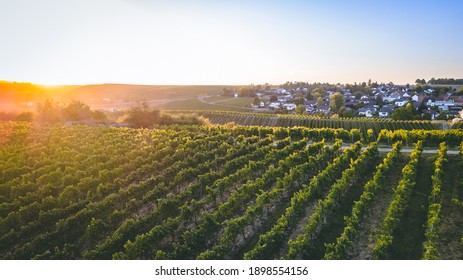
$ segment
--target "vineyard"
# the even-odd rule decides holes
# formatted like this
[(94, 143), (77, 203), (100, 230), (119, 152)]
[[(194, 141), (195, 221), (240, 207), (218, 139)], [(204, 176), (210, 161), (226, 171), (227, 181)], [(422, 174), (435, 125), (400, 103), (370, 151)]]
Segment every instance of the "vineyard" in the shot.
[(374, 133), (378, 133), (383, 129), (394, 131), (395, 130), (413, 130), (415, 129), (430, 130), (436, 129), (436, 126), (430, 121), (397, 121), (387, 118), (341, 118), (335, 119), (325, 118), (309, 115), (270, 114), (217, 111), (182, 111), (189, 113), (198, 113), (207, 118), (214, 124), (221, 124), (234, 123), (238, 125), (255, 126), (288, 127), (292, 127), (297, 126), (313, 128), (339, 128), (347, 130), (355, 129), (359, 129), (362, 133), (366, 135), (367, 131), (371, 129)]
[[(463, 259), (463, 154), (448, 153), (450, 149), (463, 151), (463, 130), (425, 130), (433, 125), (428, 122), (397, 123), (390, 121), (374, 122), (340, 121), (326, 128), (313, 128), (321, 119), (299, 118), (260, 119), (258, 114), (237, 114), (256, 126), (222, 125), (198, 126), (162, 126), (152, 130), (123, 128), (55, 125), (47, 126), (18, 122), (0, 122), (0, 259)], [(223, 118), (215, 113), (213, 123), (241, 122)], [(437, 149), (437, 153), (423, 153), (428, 146)], [(413, 148), (411, 153), (402, 152), (404, 146)], [(380, 153), (379, 145), (390, 148)], [(291, 123), (277, 128), (279, 122)]]
[(459, 121), (455, 123), (452, 127), (454, 129), (463, 129), (463, 121)]

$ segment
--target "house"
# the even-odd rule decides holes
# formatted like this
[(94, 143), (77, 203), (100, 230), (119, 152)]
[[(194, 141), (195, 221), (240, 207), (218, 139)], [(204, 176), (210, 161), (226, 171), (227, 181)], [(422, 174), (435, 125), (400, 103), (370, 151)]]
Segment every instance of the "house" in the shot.
[(314, 100), (307, 100), (307, 102), (306, 100), (304, 104), (306, 107), (306, 111), (310, 113), (315, 111), (315, 106), (316, 108), (317, 102)]
[(346, 102), (345, 102), (344, 106), (347, 108), (355, 109), (357, 103), (353, 101), (348, 101)]
[(282, 88), (279, 88), (275, 90), (275, 93), (280, 94), (285, 94), (287, 92), (286, 89)]
[(377, 112), (377, 108), (373, 105), (370, 104), (363, 107), (358, 110), (359, 114), (370, 118)]
[(454, 105), (456, 106), (450, 106), (448, 107), (448, 111), (447, 115), (448, 117), (452, 116), (455, 117), (459, 117), (461, 113), (462, 109), (463, 111), (463, 106), (459, 105)]
[(342, 90), (341, 91), (341, 92), (344, 96), (345, 98), (348, 97), (352, 96), (352, 94), (349, 89), (344, 89)]
[(454, 100), (455, 105), (463, 105), (463, 98), (461, 97), (453, 97), (453, 102)]
[(394, 105), (384, 105), (379, 112), (379, 117), (386, 118), (391, 116), (393, 111), (395, 107)]
[(308, 100), (303, 103), (307, 106), (311, 106), (313, 107), (317, 105), (317, 101), (313, 100)]
[(360, 101), (364, 103), (364, 104), (368, 104), (370, 101), (370, 97), (366, 95), (362, 95), (364, 96), (361, 96)]
[(426, 109), (428, 110), (423, 110), (421, 115), (423, 116), (426, 115), (430, 115), (431, 119), (431, 120), (435, 120), (438, 117), (439, 113), (438, 111), (430, 109)]
[(425, 98), (423, 102), (428, 106), (435, 106), (435, 99), (436, 101), (435, 97), (429, 97)]
[(367, 117), (373, 117), (374, 112), (371, 109), (363, 107), (358, 110), (359, 115)]
[(377, 109), (378, 107), (379, 109), (379, 105), (377, 100), (376, 99), (372, 99), (368, 104), (369, 107), (373, 107)]
[(418, 94), (418, 102), (422, 102), (420, 103), (424, 102), (424, 101), (427, 96), (424, 94)]
[(445, 111), (449, 110), (449, 107), (455, 106), (455, 105), (453, 101), (437, 100), (433, 103), (436, 104), (433, 106), (437, 106), (440, 110)]
[(400, 98), (402, 99), (395, 100), (394, 104), (399, 107), (401, 107), (405, 106), (405, 103), (406, 105), (409, 101), (406, 99)]
[(427, 94), (431, 94), (436, 90), (429, 88), (431, 89), (427, 89), (423, 91)]
[(290, 94), (285, 94), (287, 95), (280, 96), (278, 97), (278, 101), (281, 102), (287, 102), (287, 101), (292, 99), (292, 95)]
[(280, 109), (280, 103), (276, 102), (272, 102), (269, 104), (269, 108), (272, 109)]
[(452, 100), (448, 100), (448, 98), (445, 98), (441, 96), (436, 98), (432, 97), (427, 100), (426, 105), (431, 107), (436, 106), (441, 110), (443, 110), (445, 111), (449, 109), (449, 107), (455, 106), (455, 104)]
[(353, 109), (349, 107), (345, 107), (344, 112), (353, 112)]
[(294, 111), (296, 109), (297, 105), (293, 103), (286, 103), (285, 105), (284, 103), (282, 107), (288, 110), (289, 111)]
[(306, 110), (308, 113), (312, 113), (316, 110), (315, 109), (313, 106), (307, 105), (306, 105)]
[(399, 92), (394, 92), (388, 95), (383, 96), (383, 101), (388, 102), (393, 102), (403, 97), (401, 95)]
[(358, 109), (358, 114), (362, 116), (369, 117), (373, 117), (376, 112), (376, 108), (373, 106), (366, 106)]
[(328, 114), (329, 113), (331, 109), (330, 106), (326, 105), (320, 105), (318, 106), (317, 106), (316, 110), (317, 112), (321, 112), (325, 114)]

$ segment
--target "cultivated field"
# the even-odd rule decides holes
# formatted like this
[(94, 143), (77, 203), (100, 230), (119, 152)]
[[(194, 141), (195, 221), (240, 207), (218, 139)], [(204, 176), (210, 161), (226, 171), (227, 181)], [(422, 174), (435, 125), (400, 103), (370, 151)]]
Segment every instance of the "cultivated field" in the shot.
[[(463, 259), (463, 216), (462, 155), (447, 153), (447, 146), (455, 146), (463, 141), (462, 133), (447, 134), (442, 131), (426, 131), (431, 135), (415, 141), (422, 131), (415, 134), (398, 132), (383, 143), (391, 148), (386, 152), (380, 152), (376, 141), (359, 136), (355, 130), (329, 129), (253, 127), (235, 126), (170, 126), (150, 130), (122, 128), (75, 126), (38, 126), (25, 123), (5, 122), (0, 125), (0, 259), (331, 259)], [(434, 154), (422, 153), (424, 143), (439, 150)], [(412, 148), (412, 153), (401, 153), (401, 146), (407, 142)]]

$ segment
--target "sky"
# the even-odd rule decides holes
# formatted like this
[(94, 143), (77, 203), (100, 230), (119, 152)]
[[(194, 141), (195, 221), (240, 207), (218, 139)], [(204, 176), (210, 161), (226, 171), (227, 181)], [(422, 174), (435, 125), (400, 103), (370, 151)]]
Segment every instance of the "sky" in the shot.
[(279, 84), (289, 81), (348, 83), (368, 81), (391, 82), (398, 84), (413, 83), (418, 78), (463, 78), (463, 1), (432, 0), (428, 1), (366, 1), (354, 0), (350, 1), (234, 0), (163, 0), (0, 0), (0, 80), (31, 82), (41, 84), (82, 84), (115, 83), (174, 85), (218, 84), (222, 85)]

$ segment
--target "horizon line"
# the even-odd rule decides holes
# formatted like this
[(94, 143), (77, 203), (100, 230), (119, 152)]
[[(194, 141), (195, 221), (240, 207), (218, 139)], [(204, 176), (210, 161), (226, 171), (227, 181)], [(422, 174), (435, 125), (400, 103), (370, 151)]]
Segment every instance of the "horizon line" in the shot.
[[(0, 80), (0, 83), (23, 83), (46, 87), (74, 86), (85, 86), (108, 85), (150, 86), (253, 86), (262, 85), (279, 86), (289, 82), (292, 83), (305, 83), (312, 84), (347, 85), (352, 85), (357, 84), (368, 83), (368, 80), (359, 82), (347, 83), (336, 82), (336, 83), (331, 82), (327, 82), (313, 81), (312, 82), (306, 81), (287, 81), (284, 83), (275, 84), (269, 83), (261, 83), (239, 84), (228, 84), (224, 83), (210, 84), (160, 84), (138, 83), (110, 82), (92, 83), (81, 84), (77, 83), (64, 83), (60, 84), (46, 83), (37, 83), (29, 81), (20, 81)], [(386, 82), (371, 81), (371, 83), (384, 84), (388, 84), (392, 82), (394, 85), (403, 86), (408, 84), (411, 85), (415, 85), (415, 83), (396, 83), (392, 81)], [(452, 79), (452, 78), (446, 78), (444, 79)], [(459, 78), (453, 78), (454, 80)], [(436, 79), (441, 79), (440, 77)]]

